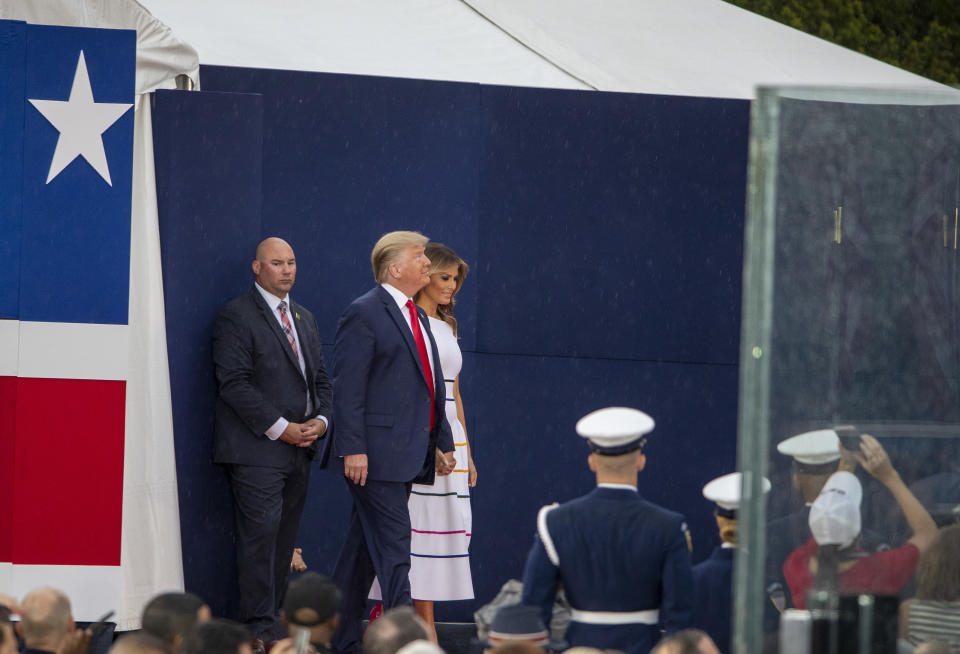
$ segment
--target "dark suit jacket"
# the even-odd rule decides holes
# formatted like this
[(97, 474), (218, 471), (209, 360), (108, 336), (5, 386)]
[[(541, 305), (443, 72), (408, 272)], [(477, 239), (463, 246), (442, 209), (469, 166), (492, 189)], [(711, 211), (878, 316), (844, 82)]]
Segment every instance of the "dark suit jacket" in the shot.
[[(213, 328), (213, 354), (219, 390), (217, 402), (213, 458), (215, 462), (278, 467), (284, 466), (296, 456), (296, 447), (280, 440), (272, 441), (263, 433), (282, 416), (292, 422), (302, 422), (321, 413), (330, 420), (332, 413), (332, 388), (324, 366), (317, 325), (311, 313), (297, 303), (291, 303), (288, 315), (296, 329), (305, 363), (306, 379), (302, 375), (292, 349), (276, 318), (256, 288), (252, 287), (247, 293), (229, 302), (221, 309)], [(310, 416), (305, 416), (307, 391), (311, 397), (314, 409)], [(316, 441), (308, 450), (314, 456), (318, 449)]]
[(339, 457), (364, 452), (368, 457), (368, 478), (376, 481), (433, 483), (436, 447), (447, 453), (454, 450), (451, 430), (445, 416), (445, 389), (438, 351), (424, 313), (418, 307), (424, 336), (432, 349), (435, 402), (434, 429), (430, 430), (430, 393), (412, 332), (393, 298), (384, 288), (377, 286), (350, 304), (339, 320), (336, 336), (333, 382), (337, 400), (334, 409), (335, 432), (330, 440), (330, 463), (335, 466), (343, 465)]

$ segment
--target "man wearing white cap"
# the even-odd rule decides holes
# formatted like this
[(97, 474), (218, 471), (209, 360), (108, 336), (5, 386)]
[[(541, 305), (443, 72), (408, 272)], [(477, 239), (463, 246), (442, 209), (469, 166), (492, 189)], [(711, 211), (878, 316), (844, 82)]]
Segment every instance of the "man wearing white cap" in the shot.
[[(738, 516), (741, 500), (742, 473), (735, 472), (714, 479), (705, 485), (702, 492), (705, 498), (716, 503), (715, 515), (722, 544), (716, 547), (709, 558), (694, 566), (693, 571), (695, 585), (694, 624), (708, 634), (722, 652), (732, 652), (730, 647), (732, 608), (732, 581), (733, 559), (737, 541)], [(770, 490), (770, 483), (765, 477), (762, 481), (764, 494)]]
[(576, 424), (578, 434), (587, 439), (592, 452), (587, 459), (591, 470), (596, 473), (598, 487), (589, 494), (564, 504), (543, 507), (538, 514), (537, 534), (524, 570), (523, 604), (540, 607), (544, 623), (549, 623), (558, 582), (562, 584), (573, 611), (566, 638), (571, 647), (583, 646), (618, 650), (631, 654), (646, 654), (659, 640), (663, 629), (668, 635), (690, 626), (693, 595), (689, 533), (683, 516), (644, 500), (637, 491), (637, 474), (647, 463), (642, 450), (646, 435), (655, 427), (652, 418), (635, 409), (612, 407), (590, 413)]
[(790, 554), (783, 566), (784, 575), (790, 588), (794, 605), (805, 609), (807, 592), (816, 584), (826, 589), (844, 592), (868, 592), (890, 594), (898, 592), (913, 575), (919, 556), (931, 545), (938, 531), (935, 522), (903, 482), (880, 443), (870, 435), (864, 434), (860, 436), (860, 451), (855, 454), (859, 463), (891, 492), (904, 514), (913, 534), (906, 544), (896, 549), (867, 554), (859, 547), (862, 489), (859, 479), (850, 472), (840, 471), (831, 476), (809, 510), (809, 525), (812, 535), (808, 541)]

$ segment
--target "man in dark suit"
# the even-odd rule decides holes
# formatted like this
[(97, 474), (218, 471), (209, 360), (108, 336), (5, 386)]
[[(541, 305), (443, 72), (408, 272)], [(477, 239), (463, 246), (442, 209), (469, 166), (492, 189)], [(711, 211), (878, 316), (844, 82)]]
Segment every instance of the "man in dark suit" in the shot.
[(340, 625), (331, 643), (340, 654), (353, 654), (361, 650), (360, 619), (374, 575), (379, 579), (385, 609), (412, 604), (408, 576), (410, 564), (410, 521), (407, 502), (411, 482), (432, 484), (436, 474), (449, 474), (454, 467), (452, 434), (443, 411), (445, 391), (439, 356), (426, 316), (411, 300), (429, 281), (429, 260), (423, 252), (427, 239), (416, 232), (399, 231), (386, 234), (376, 244), (370, 258), (378, 285), (349, 305), (339, 320), (335, 342), (334, 387), (338, 398), (333, 412), (336, 430), (330, 445), (330, 465), (343, 466), (353, 505), (348, 533), (332, 577), (343, 593)]
[(213, 333), (213, 355), (219, 388), (214, 439), (214, 461), (226, 465), (234, 494), (241, 617), (254, 635), (254, 649), (282, 636), (279, 614), (309, 479), (310, 463), (317, 450), (316, 440), (325, 434), (332, 407), (332, 388), (324, 367), (317, 325), (311, 313), (288, 297), (296, 276), (296, 262), (292, 248), (280, 238), (267, 238), (258, 247), (252, 267), (257, 283), (246, 293), (226, 304), (218, 314)]

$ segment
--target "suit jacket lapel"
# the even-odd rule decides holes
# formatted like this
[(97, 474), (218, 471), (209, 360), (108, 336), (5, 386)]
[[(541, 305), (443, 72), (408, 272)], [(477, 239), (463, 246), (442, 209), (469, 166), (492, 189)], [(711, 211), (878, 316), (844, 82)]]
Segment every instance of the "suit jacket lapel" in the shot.
[[(400, 331), (420, 372), (420, 377), (426, 386), (426, 375), (421, 362), (419, 352), (411, 328), (408, 324), (406, 319), (392, 296), (383, 287), (378, 287), (381, 295), (380, 296), (388, 313)], [(423, 327), (421, 322), (421, 332)]]
[(304, 359), (304, 374), (306, 379), (308, 390), (312, 405), (316, 406), (318, 399), (315, 394), (315, 387), (312, 381), (314, 378), (312, 355), (313, 349), (307, 341), (314, 338), (313, 330), (303, 328), (303, 322), (300, 317), (300, 312), (305, 310), (299, 305), (292, 303), (293, 311), (293, 323), (300, 341), (300, 354)]
[(265, 320), (280, 342), (281, 347), (286, 354), (289, 361), (298, 371), (300, 370), (299, 363), (294, 354), (291, 346), (277, 319), (259, 292), (256, 288), (251, 288), (251, 294), (255, 303), (260, 310)]
[(420, 322), (425, 328), (425, 333), (432, 350), (434, 363), (433, 367), (434, 379), (434, 383), (437, 398), (446, 397), (446, 389), (445, 380), (441, 370), (439, 352), (432, 330), (429, 325), (429, 320), (424, 314), (425, 320)]

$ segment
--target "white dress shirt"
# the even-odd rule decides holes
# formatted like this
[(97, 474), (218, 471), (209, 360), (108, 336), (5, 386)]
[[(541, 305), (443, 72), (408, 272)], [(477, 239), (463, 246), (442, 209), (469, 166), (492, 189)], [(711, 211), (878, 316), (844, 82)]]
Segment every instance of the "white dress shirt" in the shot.
[[(406, 305), (407, 301), (413, 299), (407, 297), (403, 292), (388, 283), (380, 284), (391, 296), (396, 302), (408, 326), (413, 334), (413, 328), (410, 317), (410, 312)], [(421, 332), (423, 336), (432, 373), (436, 374), (436, 369), (433, 357), (433, 350), (431, 346), (431, 342), (427, 331), (428, 327), (424, 326), (422, 318), (421, 320)]]
[[(289, 294), (284, 298), (279, 298), (262, 288), (259, 284), (255, 282), (255, 287), (264, 299), (281, 328), (282, 331), (284, 327), (280, 314), (279, 306), (282, 301), (286, 301), (286, 310), (292, 333), (299, 355), (298, 359), (301, 375), (306, 379), (305, 359), (293, 318), (292, 305)], [(290, 423), (281, 416), (271, 427), (266, 430), (265, 435), (272, 440), (277, 440)], [(308, 389), (306, 396), (305, 410), (307, 414), (312, 410), (310, 394)], [(327, 425), (329, 420), (324, 416), (319, 414), (315, 416)]]

